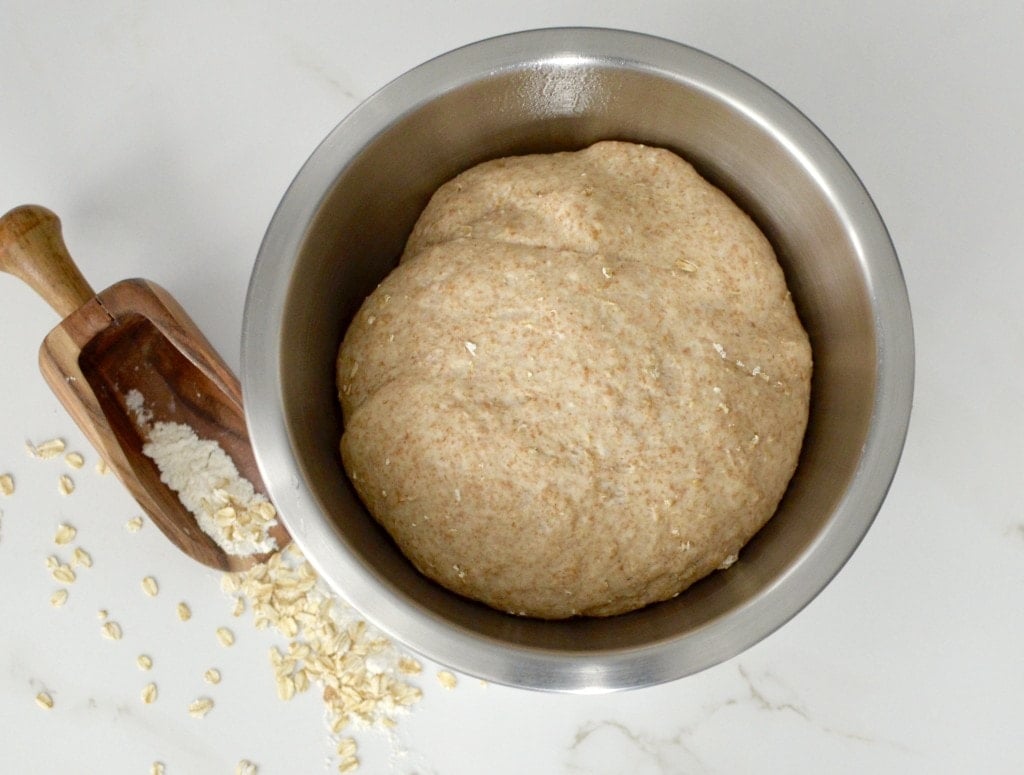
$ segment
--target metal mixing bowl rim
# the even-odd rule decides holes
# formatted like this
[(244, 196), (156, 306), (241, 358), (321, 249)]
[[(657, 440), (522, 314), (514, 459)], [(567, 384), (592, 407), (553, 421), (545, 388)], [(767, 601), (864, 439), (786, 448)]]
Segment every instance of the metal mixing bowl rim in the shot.
[[(269, 492), (293, 538), (322, 577), (370, 621), (395, 640), (433, 660), (489, 681), (532, 689), (579, 692), (602, 692), (664, 682), (697, 672), (732, 657), (769, 635), (812, 601), (849, 559), (875, 518), (895, 474), (909, 422), (913, 388), (914, 346), (908, 296), (895, 251), (875, 204), (845, 159), (810, 120), (772, 89), (731, 64), (684, 44), (635, 32), (595, 28), (552, 28), (507, 34), (473, 43), (436, 57), (391, 81), (346, 116), (312, 153), (284, 195), (266, 231), (251, 275), (243, 321), (241, 375), (247, 420), (258, 464)], [(857, 474), (825, 528), (781, 577), (742, 606), (690, 634), (634, 648), (599, 653), (558, 653), (497, 642), (431, 617), (391, 590), (381, 588), (370, 569), (344, 550), (331, 531), (294, 455), (284, 410), (280, 364), (282, 328), (293, 263), (322, 202), (344, 165), (388, 124), (437, 95), (504, 69), (560, 59), (606, 62), (648, 70), (707, 89), (759, 123), (799, 157), (846, 221), (847, 230), (859, 247), (873, 305), (877, 350), (875, 403)]]

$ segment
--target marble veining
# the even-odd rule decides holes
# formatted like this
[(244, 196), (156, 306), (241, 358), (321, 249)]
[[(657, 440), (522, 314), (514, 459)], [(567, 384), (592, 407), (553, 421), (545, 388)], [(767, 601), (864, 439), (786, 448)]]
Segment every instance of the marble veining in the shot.
[(331, 91), (342, 97), (354, 108), (357, 97), (346, 74), (342, 73), (337, 66), (330, 65), (321, 57), (298, 42), (291, 42), (288, 47), (288, 52), (291, 62), (298, 68), (306, 73), (311, 74)]
[[(737, 671), (744, 681), (749, 692), (748, 697), (730, 701), (731, 704), (749, 703), (759, 710), (774, 713), (786, 713), (794, 715), (824, 733), (859, 743), (890, 746), (904, 752), (913, 753), (912, 749), (896, 741), (885, 739), (877, 736), (840, 728), (820, 721), (815, 716), (799, 698), (796, 692), (782, 681), (777, 674), (769, 670), (764, 670), (755, 678), (750, 669), (738, 662)], [(788, 698), (771, 698), (772, 693), (787, 694)]]
[[(655, 733), (626, 719), (613, 717), (587, 720), (578, 727), (567, 747), (566, 771), (593, 774), (596, 767), (607, 767), (610, 759), (634, 762), (636, 772), (677, 774), (729, 772), (729, 763), (711, 744), (725, 730), (757, 726), (774, 730), (778, 735), (809, 741), (826, 736), (840, 740), (849, 747), (888, 749), (902, 760), (911, 761), (921, 753), (899, 741), (858, 729), (844, 728), (823, 720), (778, 673), (766, 667), (756, 669), (738, 660), (728, 669), (733, 678), (724, 691), (700, 703), (695, 712), (687, 712), (682, 702), (680, 715), (692, 718), (668, 732)], [(623, 748), (631, 749), (628, 757), (621, 753)], [(613, 766), (599, 772), (615, 772)]]
[(596, 721), (588, 721), (578, 729), (568, 749), (569, 755), (565, 763), (566, 772), (592, 774), (599, 757), (585, 750), (592, 738), (603, 738), (596, 744), (602, 752), (600, 758), (607, 764), (608, 749), (625, 747), (629, 754), (623, 758), (631, 762), (631, 772), (663, 773), (667, 775), (697, 775), (710, 771), (698, 754), (689, 747), (689, 741), (693, 734), (693, 729), (689, 727), (680, 728), (674, 735), (660, 737), (645, 733), (620, 720), (608, 719)]

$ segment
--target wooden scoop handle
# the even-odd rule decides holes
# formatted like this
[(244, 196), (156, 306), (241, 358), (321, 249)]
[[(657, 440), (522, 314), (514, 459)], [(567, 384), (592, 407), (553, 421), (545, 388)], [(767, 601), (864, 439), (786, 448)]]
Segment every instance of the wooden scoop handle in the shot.
[(52, 211), (37, 205), (23, 205), (8, 212), (0, 218), (0, 269), (23, 280), (64, 319), (94, 297), (94, 291), (82, 275), (69, 254), (63, 239), (60, 220)]

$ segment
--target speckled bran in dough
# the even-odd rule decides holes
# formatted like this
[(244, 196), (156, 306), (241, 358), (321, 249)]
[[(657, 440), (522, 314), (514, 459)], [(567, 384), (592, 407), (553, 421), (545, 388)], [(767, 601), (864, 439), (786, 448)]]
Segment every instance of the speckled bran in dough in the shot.
[(729, 563), (774, 511), (795, 468), (808, 415), (812, 355), (772, 249), (753, 222), (686, 162), (665, 150), (604, 141), (580, 152), (499, 159), (473, 168), (438, 189), (416, 225), (398, 268), (368, 297), (346, 334), (336, 366), (345, 426), (341, 447), (346, 470), (367, 507), (419, 569), (448, 588), (507, 612), (546, 618), (617, 614), (674, 596), (698, 579)]

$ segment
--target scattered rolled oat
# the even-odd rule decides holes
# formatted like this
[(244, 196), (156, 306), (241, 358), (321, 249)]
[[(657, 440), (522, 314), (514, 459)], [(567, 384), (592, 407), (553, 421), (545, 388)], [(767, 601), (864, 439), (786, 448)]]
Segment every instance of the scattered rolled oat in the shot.
[(339, 740), (336, 749), (336, 753), (339, 758), (344, 759), (351, 757), (356, 753), (357, 749), (356, 741), (350, 737), (346, 737)]
[(188, 708), (189, 714), (194, 718), (203, 718), (212, 709), (214, 704), (212, 699), (205, 697), (201, 697), (190, 703)]
[(191, 610), (187, 603), (183, 602), (179, 602), (177, 605), (177, 612), (178, 618), (182, 621), (188, 621), (191, 617)]
[(74, 583), (76, 576), (74, 572), (69, 565), (64, 564), (60, 564), (51, 571), (52, 578), (61, 583), (69, 584)]
[(51, 555), (46, 558), (45, 563), (46, 568), (51, 571), (55, 569), (61, 565), (60, 561), (55, 555)]
[(126, 526), (125, 526), (128, 531), (133, 533), (138, 531), (142, 528), (143, 524), (143, 520), (141, 516), (137, 516), (127, 521)]
[(296, 692), (296, 685), (291, 675), (283, 675), (278, 677), (277, 682), (277, 690), (278, 696), (281, 700), (286, 701), (291, 700), (294, 696)]
[(206, 683), (211, 684), (219, 684), (221, 680), (221, 676), (220, 671), (214, 668), (210, 668), (204, 672), (203, 678)]
[(15, 490), (13, 476), (10, 474), (7, 473), (0, 475), (0, 495), (9, 496), (13, 494)]
[(165, 775), (165, 765), (158, 761), (152, 764), (150, 768), (150, 775)]
[(141, 582), (141, 586), (145, 594), (151, 597), (155, 597), (159, 593), (159, 588), (157, 582), (153, 576), (145, 576)]
[(53, 697), (47, 692), (43, 691), (36, 694), (35, 701), (38, 706), (44, 709), (48, 710), (53, 708), (54, 704)]
[(50, 459), (59, 455), (64, 452), (66, 446), (64, 441), (58, 437), (44, 442), (38, 445), (34, 445), (30, 442), (26, 442), (26, 448), (30, 456), (39, 459)]
[(53, 593), (50, 598), (50, 604), (54, 607), (60, 607), (64, 605), (68, 598), (68, 590), (65, 588), (60, 588)]
[(232, 614), (235, 618), (241, 616), (245, 611), (246, 607), (244, 598), (239, 597), (234, 600), (235, 602), (232, 610)]
[(224, 573), (221, 577), (220, 585), (222, 590), (225, 594), (231, 595), (237, 593), (241, 590), (242, 582), (242, 574), (228, 573)]
[(141, 693), (141, 699), (146, 704), (151, 704), (157, 699), (157, 688), (155, 683), (148, 683), (143, 689)]
[(216, 637), (223, 646), (228, 647), (232, 646), (235, 641), (234, 633), (229, 629), (225, 627), (221, 627), (216, 630)]
[(122, 631), (120, 626), (117, 622), (109, 621), (102, 624), (101, 631), (104, 637), (113, 640), (120, 640), (122, 637)]
[(88, 568), (92, 566), (92, 558), (90, 554), (80, 547), (76, 547), (73, 552), (71, 563), (74, 566), (79, 566)]
[(97, 612), (97, 618), (101, 621), (105, 621), (108, 617), (108, 611), (105, 609), (99, 609)]
[(235, 771), (235, 775), (257, 775), (258, 769), (256, 765), (249, 760), (243, 759), (238, 762)]
[(145, 654), (140, 654), (137, 658), (136, 662), (139, 669), (146, 671), (150, 670), (153, 666), (153, 662), (151, 657)]
[[(271, 648), (270, 657), (275, 683), (283, 697), (306, 690), (314, 681), (321, 691), (331, 731), (336, 735), (351, 722), (384, 727), (394, 727), (393, 714), (401, 713), (421, 698), (421, 691), (401, 680), (397, 666), (401, 660), (389, 641), (353, 615), (344, 602), (332, 595), (319, 581), (317, 574), (294, 544), (246, 571), (227, 575), (222, 580), (222, 587), (227, 593), (245, 596), (253, 613), (254, 624), (260, 630), (272, 625), (281, 632), (291, 631), (292, 621), (298, 625), (298, 635), (290, 636), (286, 651)], [(353, 752), (352, 757), (342, 762), (343, 766), (354, 769), (359, 764)], [(410, 659), (407, 668), (416, 662)]]
[(103, 458), (100, 458), (95, 465), (95, 469), (96, 473), (102, 476), (107, 474), (109, 472), (109, 468), (106, 462)]
[(417, 660), (407, 656), (403, 656), (398, 661), (398, 665), (397, 665), (399, 672), (408, 675), (419, 675), (422, 671), (422, 664)]
[(360, 763), (359, 759), (353, 755), (341, 761), (338, 766), (338, 773), (347, 773), (355, 771), (359, 767)]
[(59, 492), (63, 495), (70, 495), (75, 489), (73, 480), (68, 475), (60, 475), (58, 482), (58, 486)]
[(59, 524), (54, 537), (54, 543), (58, 545), (65, 545), (69, 543), (75, 538), (77, 531), (74, 527), (65, 523)]
[(456, 676), (451, 672), (446, 670), (442, 670), (437, 673), (437, 679), (441, 686), (449, 690), (454, 689), (457, 684)]
[(298, 624), (294, 617), (286, 615), (279, 618), (277, 625), (279, 631), (287, 637), (290, 638), (294, 638), (298, 633)]
[(72, 469), (81, 469), (84, 465), (84, 459), (83, 455), (77, 452), (70, 452), (65, 457), (66, 462)]

